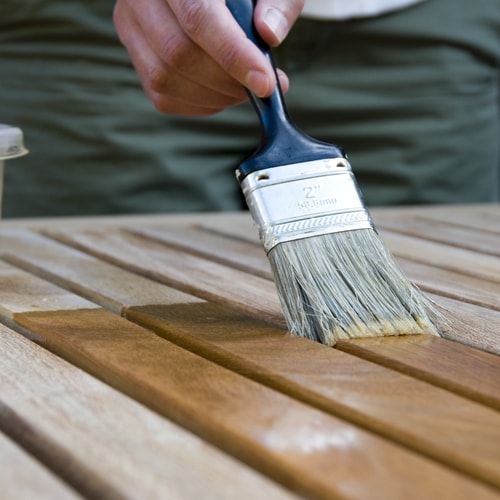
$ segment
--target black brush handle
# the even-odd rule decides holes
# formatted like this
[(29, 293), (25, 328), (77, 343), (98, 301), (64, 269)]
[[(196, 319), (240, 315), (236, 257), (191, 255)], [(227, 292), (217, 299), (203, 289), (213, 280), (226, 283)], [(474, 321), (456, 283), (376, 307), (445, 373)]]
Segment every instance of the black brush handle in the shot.
[(270, 47), (264, 42), (255, 29), (253, 18), (255, 0), (226, 0), (226, 4), (233, 16), (250, 40), (257, 46), (270, 62), (275, 71), (277, 84), (275, 90), (269, 97), (259, 98), (247, 89), (251, 101), (259, 117), (262, 129), (261, 143), (255, 153), (240, 164), (238, 171), (238, 178), (240, 182), (251, 172), (278, 166), (328, 158), (345, 157), (344, 151), (340, 147), (313, 139), (303, 132), (290, 120), (283, 97)]

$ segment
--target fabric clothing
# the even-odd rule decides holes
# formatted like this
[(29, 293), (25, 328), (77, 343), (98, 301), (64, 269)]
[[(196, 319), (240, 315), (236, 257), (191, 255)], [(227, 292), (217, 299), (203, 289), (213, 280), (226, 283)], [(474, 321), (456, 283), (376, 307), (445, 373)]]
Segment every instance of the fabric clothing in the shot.
[[(160, 115), (146, 97), (124, 48), (119, 43), (111, 20), (112, 0), (2, 0), (0, 24), (0, 122), (22, 127), (30, 154), (5, 164), (4, 217), (233, 210), (245, 208), (233, 171), (241, 160), (255, 149), (260, 133), (256, 115), (249, 104), (235, 107), (210, 118), (188, 118)], [(310, 136), (345, 147), (368, 206), (396, 204), (486, 202), (499, 201), (499, 100), (500, 2), (489, 0), (429, 0), (381, 16), (340, 21), (300, 19), (283, 45), (275, 53), (276, 60), (290, 75), (291, 87), (286, 98), (291, 116)]]
[(343, 20), (358, 17), (369, 17), (378, 15), (404, 8), (424, 0), (306, 0), (302, 14), (305, 17), (321, 19)]

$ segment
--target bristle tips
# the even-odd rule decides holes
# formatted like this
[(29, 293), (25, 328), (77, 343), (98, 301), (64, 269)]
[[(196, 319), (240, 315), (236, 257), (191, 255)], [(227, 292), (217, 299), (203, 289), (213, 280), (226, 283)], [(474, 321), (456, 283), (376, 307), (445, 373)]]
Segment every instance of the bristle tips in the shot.
[(434, 306), (403, 274), (372, 228), (310, 237), (279, 244), (268, 253), (286, 321), (291, 332), (327, 345), (334, 345), (339, 339), (416, 334), (425, 333), (439, 335), (435, 322), (439, 315)]

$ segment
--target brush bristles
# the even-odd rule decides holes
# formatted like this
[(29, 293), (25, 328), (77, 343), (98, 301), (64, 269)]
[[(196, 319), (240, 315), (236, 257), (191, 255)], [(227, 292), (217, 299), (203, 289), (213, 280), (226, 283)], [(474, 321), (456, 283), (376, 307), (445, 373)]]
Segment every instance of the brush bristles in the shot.
[(334, 345), (339, 339), (428, 333), (439, 335), (431, 319), (439, 316), (432, 304), (403, 274), (375, 231), (371, 229), (361, 229), (299, 239), (278, 244), (268, 254), (286, 321), (291, 332), (327, 345)]

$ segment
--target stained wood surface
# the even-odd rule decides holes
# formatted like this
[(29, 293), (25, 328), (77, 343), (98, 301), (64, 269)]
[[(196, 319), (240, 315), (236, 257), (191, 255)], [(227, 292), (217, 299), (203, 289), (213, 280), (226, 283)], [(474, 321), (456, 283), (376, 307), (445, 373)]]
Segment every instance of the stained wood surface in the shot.
[[(0, 474), (2, 494), (9, 491), (13, 498), (38, 498), (41, 494), (48, 498), (71, 498), (68, 484), (87, 498), (174, 498), (255, 498), (254, 494), (277, 499), (293, 498), (292, 496), (250, 469), (243, 466), (185, 430), (162, 418), (135, 401), (17, 334), (0, 325), (1, 342), (0, 347), (0, 429), (16, 441), (34, 457), (28, 459), (18, 449), (16, 462), (11, 461), (5, 466), (3, 460)], [(45, 471), (44, 478), (40, 470), (33, 465), (36, 458), (67, 484), (65, 488)], [(15, 479), (29, 474), (33, 482), (16, 487)], [(79, 314), (98, 315), (101, 309), (81, 309)], [(0, 441), (0, 452), (14, 456)], [(56, 317), (64, 316), (66, 311), (44, 313)], [(10, 468), (15, 468), (15, 475), (6, 476)], [(41, 492), (34, 494), (35, 484), (40, 485)], [(33, 495), (21, 496), (31, 488)], [(40, 286), (50, 293), (50, 287)]]
[[(500, 498), (500, 338), (500, 244), (500, 207), (488, 206), (381, 209), (373, 214), (380, 234), (406, 273), (443, 309), (450, 321), (443, 338), (420, 336), (342, 341), (334, 349), (287, 334), (269, 266), (247, 213), (17, 221), (0, 224), (0, 340), (0, 349), (12, 354), (7, 365), (0, 367), (0, 383), (11, 390), (0, 390), (0, 431), (6, 434), (5, 452), (41, 465), (33, 477), (49, 488), (67, 488), (71, 494), (159, 498), (202, 498), (249, 497), (291, 498), (295, 495), (311, 498)], [(150, 445), (160, 426), (168, 442), (175, 437), (176, 446)], [(43, 419), (35, 417), (39, 400), (47, 401)], [(21, 368), (34, 358), (28, 371)], [(140, 411), (147, 415), (138, 425)]]

